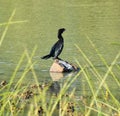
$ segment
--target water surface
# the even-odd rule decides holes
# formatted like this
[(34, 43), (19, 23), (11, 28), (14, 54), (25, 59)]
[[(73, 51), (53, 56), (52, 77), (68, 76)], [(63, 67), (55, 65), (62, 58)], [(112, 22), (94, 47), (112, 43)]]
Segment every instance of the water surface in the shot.
[[(119, 1), (109, 0), (110, 1), (103, 0), (99, 1), (95, 0), (94, 1), (90, 0), (85, 1), (83, 0), (72, 0), (66, 1), (62, 0), (53, 0), (49, 1), (43, 0), (38, 1), (26, 0), (0, 0), (0, 37), (2, 37), (5, 31), (6, 25), (1, 23), (7, 23), (14, 9), (16, 9), (14, 16), (12, 18), (11, 22), (20, 21), (26, 21), (12, 24), (9, 24), (8, 29), (6, 32), (4, 39), (0, 48), (0, 80), (9, 80), (13, 73), (15, 68), (18, 64), (20, 58), (24, 51), (27, 50), (29, 55), (31, 55), (34, 48), (38, 46), (32, 59), (32, 62), (36, 62), (34, 66), (35, 71), (40, 82), (41, 81), (53, 81), (49, 73), (49, 69), (53, 61), (52, 59), (48, 60), (41, 60), (40, 57), (44, 55), (48, 54), (52, 45), (57, 41), (57, 30), (62, 27), (67, 28), (63, 35), (65, 42), (64, 50), (60, 56), (61, 58), (77, 65), (76, 59), (82, 66), (86, 65), (86, 61), (83, 57), (79, 51), (75, 46), (76, 43), (84, 52), (90, 60), (98, 69), (104, 76), (106, 69), (95, 50), (89, 42), (87, 38), (91, 39), (100, 53), (109, 65), (111, 64), (120, 50), (120, 12)], [(82, 95), (89, 93), (89, 87), (84, 76), (79, 76), (78, 80), (71, 85), (71, 87), (77, 87), (77, 93)], [(27, 57), (25, 57), (24, 60), (17, 73), (15, 80), (16, 82), (20, 78), (26, 66), (27, 61)], [(110, 76), (107, 81), (112, 90), (116, 92), (115, 94), (119, 96), (118, 94), (120, 90), (116, 84), (112, 83), (114, 79)], [(30, 70), (28, 74), (27, 74), (24, 82), (33, 82), (33, 76)], [(119, 68), (114, 71), (116, 77), (120, 77)], [(95, 77), (93, 76), (93, 81), (97, 87), (97, 82)], [(120, 56), (116, 62), (119, 67), (120, 60)], [(83, 90), (86, 90), (86, 93), (83, 93)]]

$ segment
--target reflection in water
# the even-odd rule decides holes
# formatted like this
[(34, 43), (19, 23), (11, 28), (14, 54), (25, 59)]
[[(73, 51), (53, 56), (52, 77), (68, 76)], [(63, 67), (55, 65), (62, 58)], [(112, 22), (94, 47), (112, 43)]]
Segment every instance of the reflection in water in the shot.
[(57, 96), (60, 90), (60, 85), (58, 81), (53, 81), (53, 82), (50, 86), (49, 88), (51, 93), (56, 95)]
[[(56, 73), (50, 72), (50, 75), (53, 81), (49, 88), (51, 94), (53, 95), (53, 94), (57, 96), (55, 97), (57, 97), (60, 91), (60, 89), (62, 89), (63, 84), (60, 80), (66, 77), (72, 77), (76, 75), (76, 72), (66, 73)], [(60, 110), (61, 113), (61, 111), (62, 105), (60, 108), (60, 106), (62, 99), (60, 99), (57, 104), (56, 108)], [(64, 96), (64, 95), (63, 94), (63, 96)]]
[(62, 88), (63, 84), (60, 80), (65, 78), (66, 77), (72, 77), (76, 75), (77, 73), (78, 72), (64, 73), (58, 73), (50, 72), (50, 75), (53, 81), (53, 82), (50, 87), (50, 89), (51, 93), (55, 93), (56, 96), (59, 92), (60, 90), (60, 88)]
[(53, 81), (59, 81), (59, 79), (63, 78), (64, 74), (63, 76), (63, 73), (56, 73), (50, 72), (50, 75)]
[[(58, 81), (52, 81), (54, 82), (50, 85), (49, 89), (51, 94), (55, 94), (56, 96), (57, 97), (60, 91), (60, 85)], [(61, 108), (60, 107), (60, 101), (58, 101), (57, 105), (57, 109)]]
[(65, 73), (58, 73), (50, 72), (50, 75), (53, 81), (58, 81), (64, 77), (71, 77), (76, 75), (77, 73), (78, 72)]

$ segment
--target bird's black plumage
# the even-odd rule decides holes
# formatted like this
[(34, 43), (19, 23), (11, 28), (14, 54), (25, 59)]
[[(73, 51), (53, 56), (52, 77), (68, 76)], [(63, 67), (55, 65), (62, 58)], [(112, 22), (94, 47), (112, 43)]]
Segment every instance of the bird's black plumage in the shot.
[(45, 59), (47, 59), (51, 57), (55, 58), (53, 59), (58, 59), (58, 57), (61, 53), (63, 49), (64, 45), (64, 40), (62, 36), (62, 34), (65, 30), (66, 29), (62, 28), (58, 30), (58, 39), (59, 39), (52, 47), (49, 54), (42, 57), (40, 58)]

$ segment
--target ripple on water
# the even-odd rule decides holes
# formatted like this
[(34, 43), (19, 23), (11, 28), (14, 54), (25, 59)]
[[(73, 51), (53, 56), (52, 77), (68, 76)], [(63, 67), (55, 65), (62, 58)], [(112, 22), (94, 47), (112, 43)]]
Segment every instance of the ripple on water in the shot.
[(0, 64), (5, 64), (7, 62), (0, 62)]
[(43, 72), (48, 72), (48, 70), (40, 70)]
[(3, 75), (4, 73), (4, 71), (0, 71), (0, 75)]

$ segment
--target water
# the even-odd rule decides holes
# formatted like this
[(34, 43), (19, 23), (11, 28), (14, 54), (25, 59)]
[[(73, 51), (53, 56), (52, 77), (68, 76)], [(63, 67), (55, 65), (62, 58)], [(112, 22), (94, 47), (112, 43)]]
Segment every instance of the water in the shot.
[[(26, 22), (16, 23), (10, 24), (6, 33), (4, 39), (0, 48), (0, 80), (9, 80), (14, 70), (18, 63), (20, 58), (23, 53), (23, 51), (27, 50), (30, 56), (35, 46), (37, 46), (34, 56), (32, 60), (34, 62), (38, 62), (34, 66), (35, 71), (38, 77), (39, 77), (39, 81), (48, 81), (52, 79), (49, 73), (49, 69), (52, 63), (52, 59), (48, 60), (41, 60), (40, 57), (44, 55), (48, 54), (51, 47), (57, 40), (57, 30), (62, 27), (67, 28), (63, 35), (65, 42), (64, 50), (60, 56), (61, 58), (73, 63), (77, 65), (75, 58), (82, 65), (86, 64), (85, 60), (79, 51), (75, 46), (76, 43), (84, 52), (90, 60), (95, 66), (98, 66), (98, 70), (101, 70), (101, 74), (106, 71), (105, 66), (101, 67), (103, 63), (98, 56), (98, 55), (90, 44), (87, 38), (89, 37), (95, 45), (99, 51), (101, 55), (105, 58), (106, 62), (110, 65), (120, 50), (120, 12), (119, 14), (120, 9), (118, 1), (110, 0), (109, 1), (103, 0), (99, 1), (95, 0), (86, 0), (88, 1), (80, 0), (71, 0), (67, 1), (61, 0), (56, 1), (54, 0), (48, 1), (42, 0), (38, 1), (26, 0), (17, 0), (19, 1), (14, 0), (8, 1), (10, 0), (0, 0), (0, 24), (7, 23), (10, 16), (15, 8), (16, 8), (15, 14), (12, 18), (12, 22), (19, 21), (24, 21)], [(22, 63), (16, 77), (16, 82), (23, 72), (27, 62), (27, 58), (26, 56), (24, 63)], [(87, 84), (86, 80), (83, 76), (78, 79), (82, 79), (77, 85), (78, 91), (82, 91), (78, 87), (85, 84)], [(110, 85), (118, 94), (119, 90), (117, 85), (117, 88), (114, 83), (112, 86), (111, 82), (114, 79), (110, 78), (107, 80)], [(0, 25), (0, 36), (1, 38), (7, 25)], [(31, 72), (30, 71), (27, 75), (26, 81), (32, 82), (33, 80)], [(118, 78), (120, 75), (119, 71), (118, 69), (114, 71), (114, 72)], [(120, 58), (118, 58), (117, 63), (120, 63)]]

